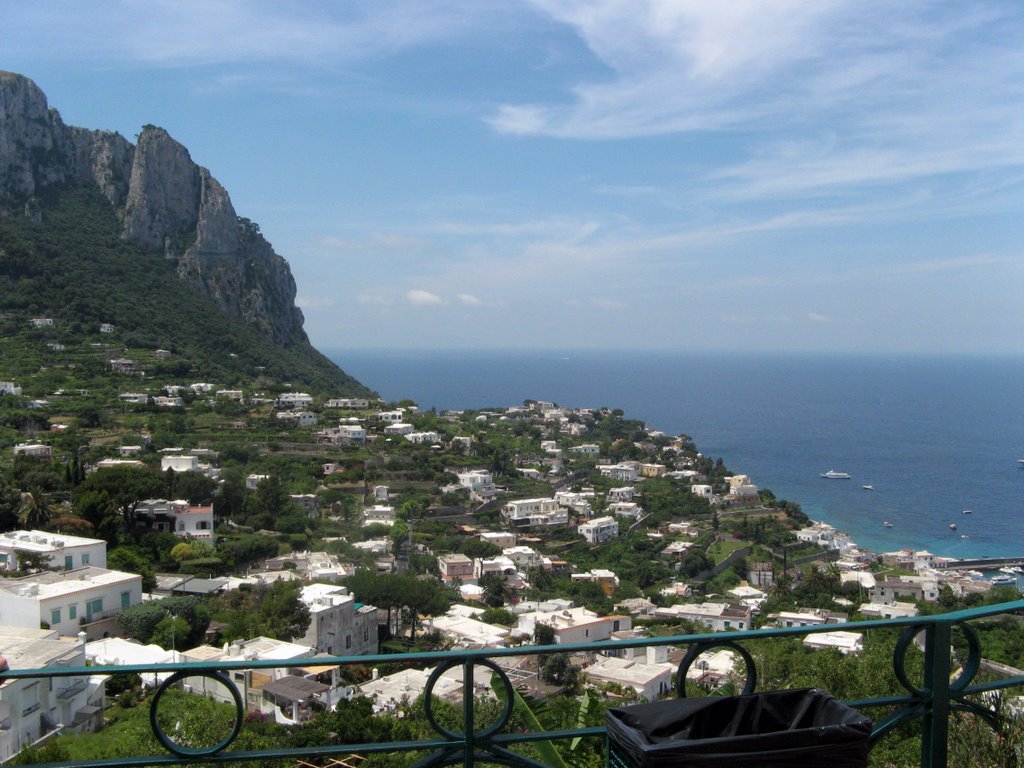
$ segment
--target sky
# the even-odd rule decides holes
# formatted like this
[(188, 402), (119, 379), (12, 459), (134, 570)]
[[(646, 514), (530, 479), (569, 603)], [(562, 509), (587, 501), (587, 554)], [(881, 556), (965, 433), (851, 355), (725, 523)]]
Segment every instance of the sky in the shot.
[(342, 3), (302, 3), (277, 0), (96, 0), (73, 2), (0, 0), (0, 67), (33, 78), (68, 124), (117, 131), (132, 140), (144, 124), (161, 125), (225, 186), (239, 215), (252, 219), (291, 266), (310, 339), (321, 349), (615, 349), (923, 353), (1022, 353), (1024, 327), (1024, 4), (1014, 0), (955, 3), (914, 0), (592, 0), (348, 0)]

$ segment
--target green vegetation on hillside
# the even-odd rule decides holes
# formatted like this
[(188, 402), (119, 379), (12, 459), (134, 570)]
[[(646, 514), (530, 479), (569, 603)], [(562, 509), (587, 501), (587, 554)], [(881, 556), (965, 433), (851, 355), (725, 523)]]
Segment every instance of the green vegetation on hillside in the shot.
[[(43, 365), (57, 370), (52, 379), (85, 387), (107, 368), (107, 360), (120, 354), (149, 358), (149, 374), (166, 377), (201, 376), (227, 387), (245, 382), (284, 383), (332, 395), (366, 395), (369, 391), (305, 342), (285, 348), (277, 345), (240, 320), (226, 315), (211, 301), (192, 290), (175, 275), (174, 266), (161, 255), (121, 240), (118, 218), (94, 185), (83, 185), (54, 190), (41, 200), (41, 222), (17, 215), (0, 216), (0, 377), (16, 378), (35, 373)], [(53, 318), (53, 327), (35, 328), (29, 320), (38, 317)], [(172, 354), (167, 361), (153, 361), (153, 350), (166, 349)], [(99, 334), (100, 323), (113, 324), (114, 334)]]

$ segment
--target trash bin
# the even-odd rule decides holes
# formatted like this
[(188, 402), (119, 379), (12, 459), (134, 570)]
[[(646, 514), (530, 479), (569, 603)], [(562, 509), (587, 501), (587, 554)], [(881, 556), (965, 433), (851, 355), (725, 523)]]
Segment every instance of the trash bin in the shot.
[(871, 727), (870, 719), (827, 694), (813, 688), (723, 697), (683, 698), (611, 709), (606, 714), (608, 740), (607, 761), (609, 768), (696, 768), (706, 766), (737, 768), (798, 768), (827, 766), (831, 768), (863, 768), (867, 765)]

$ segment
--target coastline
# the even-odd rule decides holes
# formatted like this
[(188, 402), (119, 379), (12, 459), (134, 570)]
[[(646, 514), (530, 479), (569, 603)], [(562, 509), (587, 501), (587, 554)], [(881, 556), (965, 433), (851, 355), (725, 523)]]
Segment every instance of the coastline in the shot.
[[(1020, 550), (1024, 504), (1024, 470), (1016, 462), (1024, 448), (1024, 423), (1004, 418), (1019, 402), (1024, 358), (913, 358), (793, 355), (788, 356), (594, 351), (472, 352), (333, 350), (327, 354), (390, 399), (412, 398), (425, 408), (478, 408), (519, 404), (526, 398), (548, 399), (570, 407), (615, 407), (665, 433), (686, 433), (707, 456), (721, 457), (732, 471), (749, 475), (754, 483), (800, 505), (809, 518), (826, 521), (872, 551), (927, 550), (948, 557), (1013, 556)], [(832, 467), (853, 476), (846, 482), (824, 480), (818, 475)], [(948, 530), (951, 521), (961, 526), (955, 535)], [(972, 516), (960, 516), (965, 507), (975, 510)], [(874, 493), (860, 488), (872, 483)]]

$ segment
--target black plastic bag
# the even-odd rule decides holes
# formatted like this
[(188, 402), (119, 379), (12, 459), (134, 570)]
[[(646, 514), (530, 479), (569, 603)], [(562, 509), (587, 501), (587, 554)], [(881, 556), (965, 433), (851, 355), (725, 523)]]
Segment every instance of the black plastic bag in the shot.
[(725, 697), (683, 698), (608, 710), (606, 717), (610, 767), (621, 768), (727, 766), (731, 768), (797, 768), (826, 765), (830, 768), (862, 768), (867, 765), (871, 727), (870, 719), (827, 694), (812, 688)]

